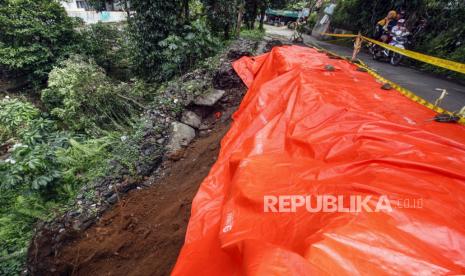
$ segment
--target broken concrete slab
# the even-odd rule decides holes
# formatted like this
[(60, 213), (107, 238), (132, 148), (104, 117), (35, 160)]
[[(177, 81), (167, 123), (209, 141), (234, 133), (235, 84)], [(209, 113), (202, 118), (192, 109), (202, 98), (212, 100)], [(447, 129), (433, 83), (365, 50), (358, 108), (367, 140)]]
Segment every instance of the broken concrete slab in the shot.
[(197, 129), (199, 128), (202, 122), (201, 119), (202, 118), (195, 113), (191, 111), (185, 111), (182, 116), (181, 121), (183, 123)]
[(174, 122), (172, 123), (170, 139), (167, 148), (168, 152), (167, 153), (168, 158), (175, 160), (179, 160), (183, 155), (185, 147), (189, 145), (196, 135), (195, 130), (191, 127), (185, 124), (178, 122)]
[(201, 106), (213, 106), (224, 96), (225, 92), (224, 90), (213, 89), (202, 95), (200, 96), (195, 99), (194, 104)]

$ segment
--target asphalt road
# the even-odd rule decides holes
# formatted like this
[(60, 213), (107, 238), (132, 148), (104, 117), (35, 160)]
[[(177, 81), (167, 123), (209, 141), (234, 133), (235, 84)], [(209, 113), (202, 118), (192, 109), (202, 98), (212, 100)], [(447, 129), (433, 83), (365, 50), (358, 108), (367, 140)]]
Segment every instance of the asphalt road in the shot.
[[(360, 53), (358, 57), (365, 62), (368, 66), (376, 71), (385, 78), (402, 86), (429, 101), (434, 102), (440, 96), (441, 92), (436, 90), (437, 88), (446, 89), (449, 95), (442, 101), (441, 107), (450, 111), (458, 111), (465, 106), (465, 86), (459, 84), (455, 82), (446, 80), (427, 73), (403, 66), (393, 66), (386, 62), (382, 62), (374, 61), (368, 53)], [(315, 45), (343, 56), (352, 56), (352, 49), (345, 47), (317, 40), (313, 37), (304, 34), (304, 42), (308, 44)], [(292, 36), (293, 32), (286, 27), (277, 27), (265, 25), (268, 36), (275, 36), (288, 39)]]

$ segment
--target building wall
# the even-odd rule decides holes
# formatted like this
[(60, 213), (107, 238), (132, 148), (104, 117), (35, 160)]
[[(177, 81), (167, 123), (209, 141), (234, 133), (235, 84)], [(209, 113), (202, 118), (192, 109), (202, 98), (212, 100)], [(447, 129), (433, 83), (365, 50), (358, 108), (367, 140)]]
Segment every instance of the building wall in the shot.
[(70, 1), (61, 1), (61, 4), (65, 9), (69, 16), (74, 17), (78, 17), (82, 19), (87, 24), (93, 24), (99, 22), (115, 22), (126, 21), (127, 14), (123, 11), (109, 11), (97, 12), (93, 10), (87, 10), (83, 8), (78, 7), (76, 0)]
[(72, 11), (85, 10), (83, 9), (78, 9), (77, 7), (76, 0), (71, 0), (73, 1), (61, 1), (61, 5), (65, 8), (66, 11)]

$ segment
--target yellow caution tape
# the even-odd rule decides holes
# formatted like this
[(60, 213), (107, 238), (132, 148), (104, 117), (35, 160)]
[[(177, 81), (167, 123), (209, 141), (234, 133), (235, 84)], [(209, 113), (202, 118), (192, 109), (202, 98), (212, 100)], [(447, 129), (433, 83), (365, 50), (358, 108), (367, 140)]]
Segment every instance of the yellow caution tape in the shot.
[[(395, 52), (413, 59), (421, 61), (430, 64), (450, 70), (465, 74), (465, 64), (431, 56), (412, 51), (404, 49), (399, 48), (373, 39), (362, 36), (362, 39), (378, 45), (391, 51)], [(357, 35), (351, 34), (337, 34), (323, 33), (323, 35), (338, 37), (357, 37)]]
[(364, 37), (363, 39), (371, 42), (389, 50), (403, 55), (411, 58), (417, 60), (450, 70), (465, 74), (465, 64), (460, 63), (435, 57), (404, 49), (399, 48), (385, 43), (380, 42), (376, 40)]
[[(418, 103), (438, 113), (445, 114), (454, 114), (454, 113), (446, 110), (429, 102), (423, 98), (417, 95), (411, 91), (391, 81), (386, 79), (377, 73), (362, 61), (358, 60), (359, 63), (353, 63), (357, 66), (366, 70), (371, 75), (381, 82), (385, 83), (389, 83), (394, 89), (413, 101)], [(311, 46), (335, 56), (348, 60), (348, 59), (328, 50), (316, 46), (312, 44)], [(462, 116), (458, 123), (465, 126), (465, 118)]]
[(357, 35), (353, 34), (338, 34), (326, 33), (322, 33), (322, 35), (332, 36), (337, 37), (347, 37), (345, 38), (352, 37), (357, 37)]

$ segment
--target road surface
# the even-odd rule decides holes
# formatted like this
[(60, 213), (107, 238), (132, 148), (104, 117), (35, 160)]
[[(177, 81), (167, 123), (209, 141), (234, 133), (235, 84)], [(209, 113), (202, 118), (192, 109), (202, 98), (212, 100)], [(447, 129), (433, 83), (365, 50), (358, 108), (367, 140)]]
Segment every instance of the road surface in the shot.
[[(392, 81), (422, 97), (430, 102), (434, 102), (440, 96), (441, 92), (436, 90), (437, 88), (446, 89), (449, 94), (442, 102), (441, 107), (450, 111), (458, 111), (465, 106), (465, 86), (459, 84), (452, 81), (445, 80), (428, 73), (422, 72), (411, 68), (400, 66), (393, 66), (386, 62), (378, 62), (373, 60), (369, 54), (365, 53), (360, 53), (358, 57), (365, 62), (368, 66), (376, 71), (385, 78)], [(352, 49), (345, 47), (317, 40), (309, 35), (304, 35), (304, 42), (307, 44), (315, 45), (343, 56), (352, 56)], [(286, 27), (277, 27), (265, 25), (267, 35), (280, 37), (289, 39), (294, 32)]]

